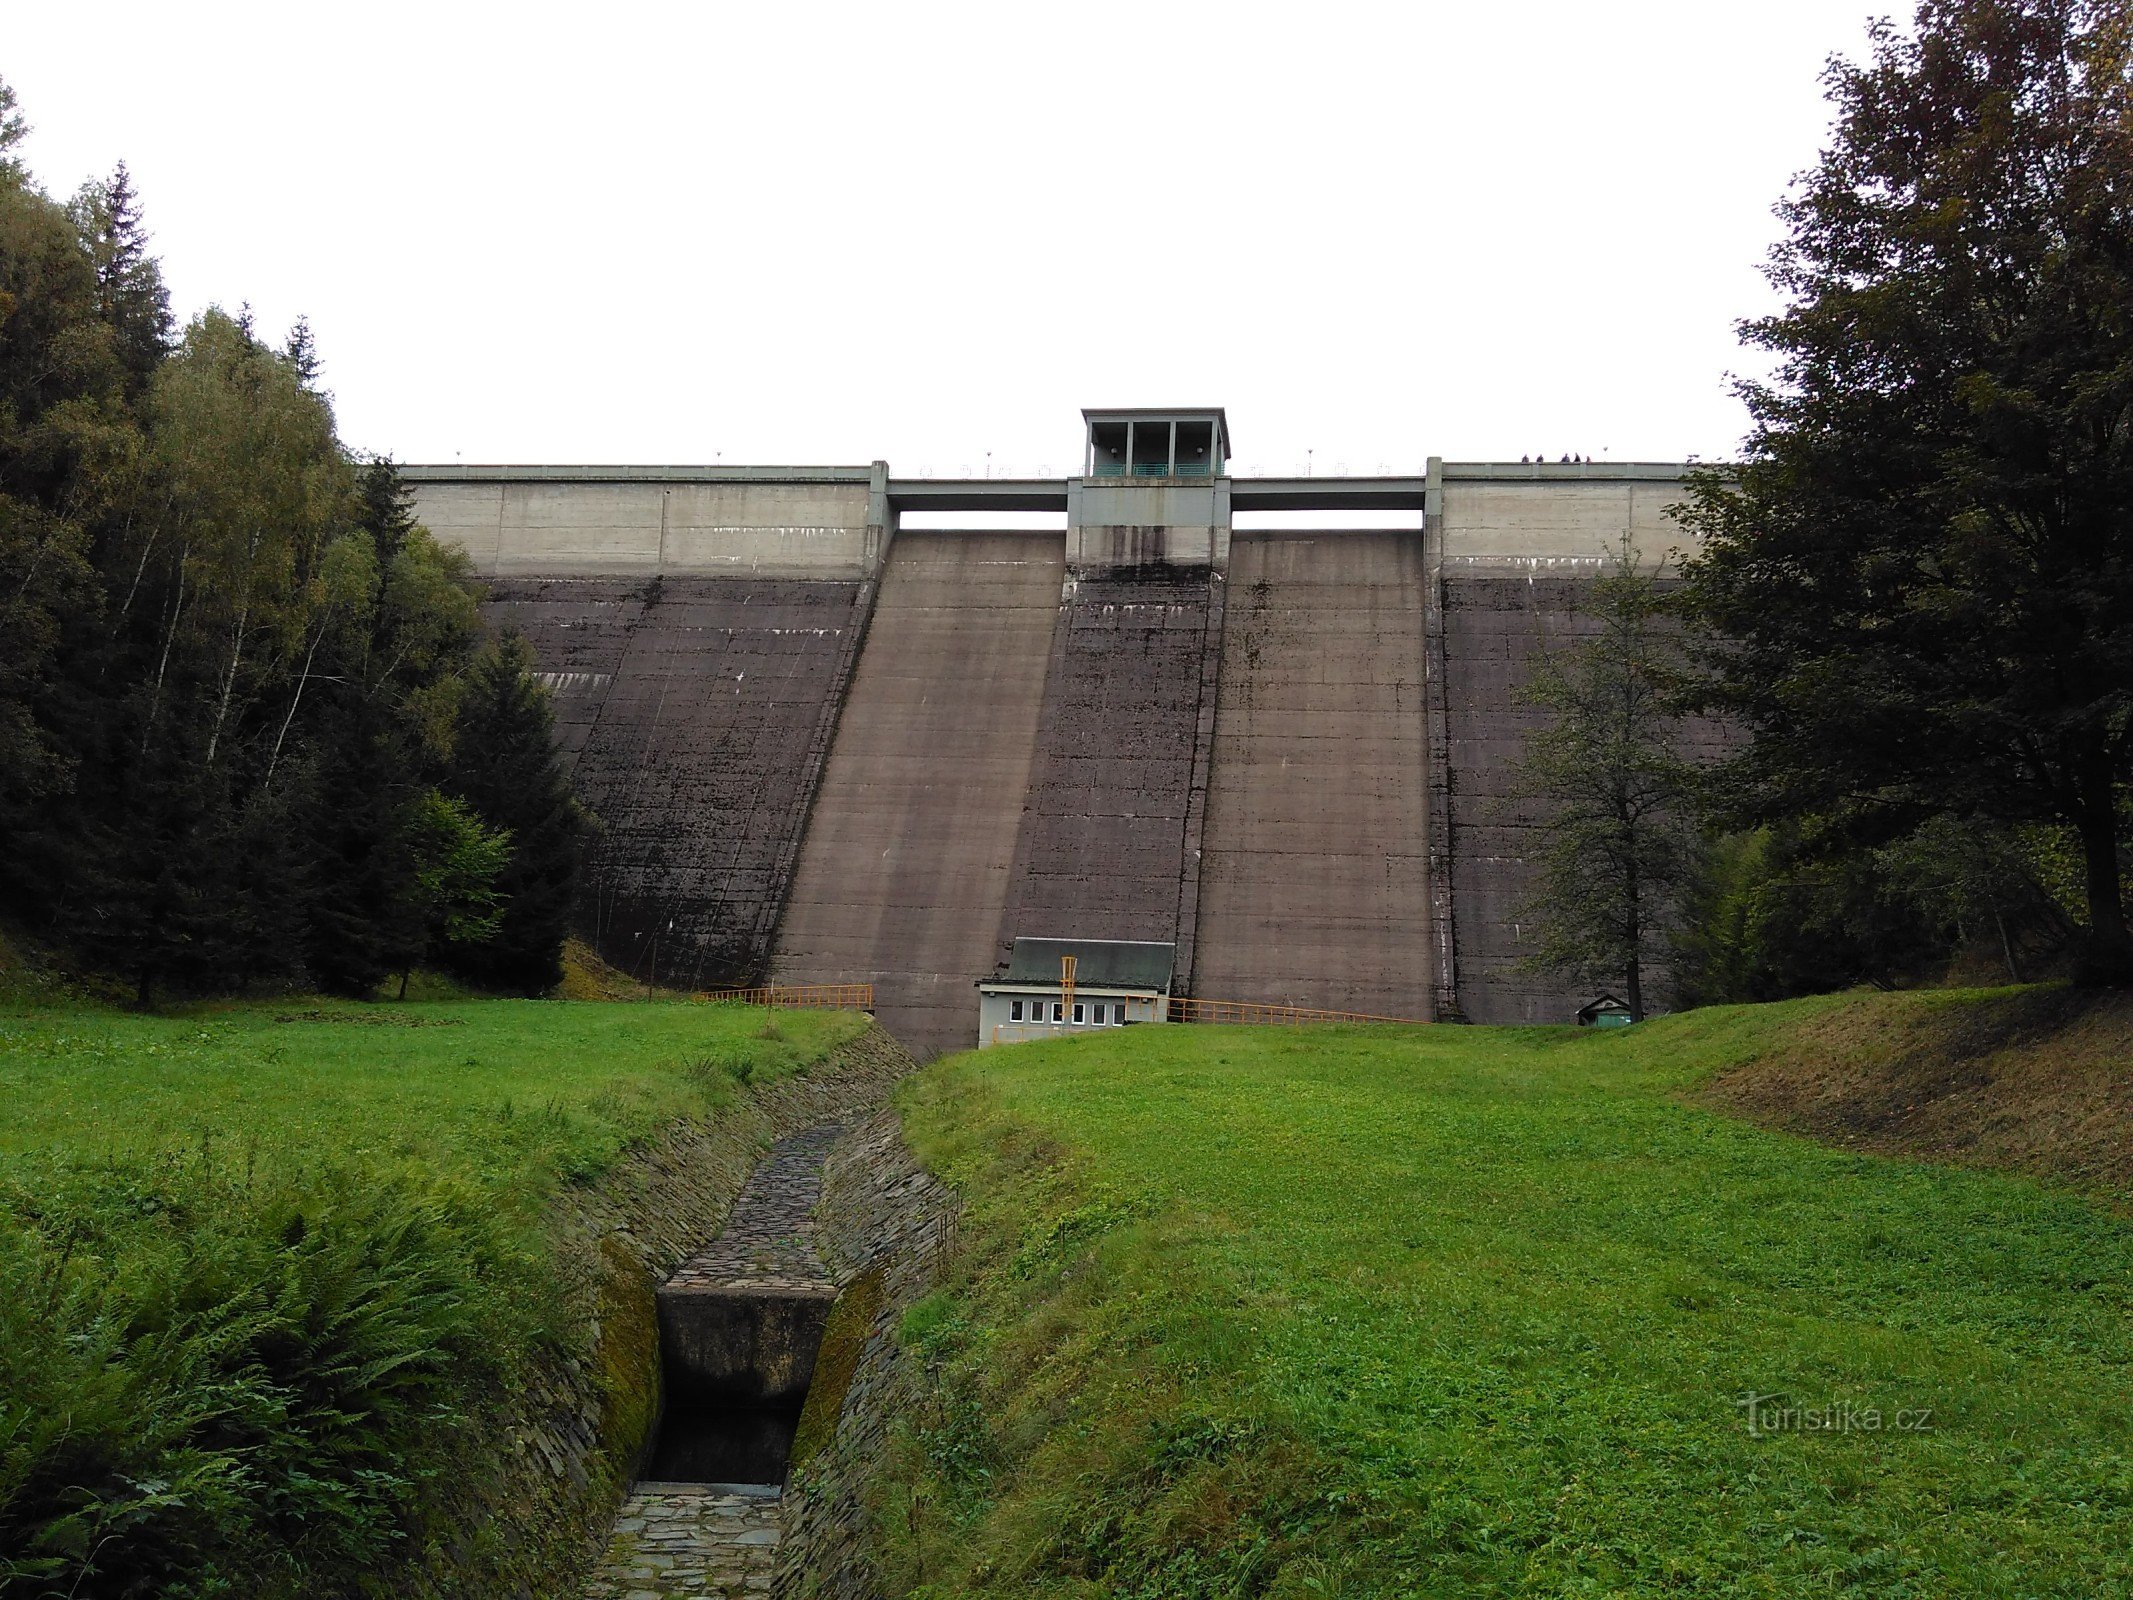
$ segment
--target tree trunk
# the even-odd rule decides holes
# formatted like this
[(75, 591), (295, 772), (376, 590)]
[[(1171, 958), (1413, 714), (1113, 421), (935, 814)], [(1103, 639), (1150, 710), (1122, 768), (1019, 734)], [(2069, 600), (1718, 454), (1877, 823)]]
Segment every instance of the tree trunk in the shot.
[(2079, 777), (2079, 813), (2076, 824), (2083, 851), (2089, 934), (2074, 980), (2081, 985), (2118, 987), (2133, 984), (2133, 933), (2129, 933), (2121, 889), (2115, 787), (2111, 762), (2099, 749), (2082, 761)]
[(1996, 904), (1993, 908), (1993, 915), (2003, 954), (2003, 958), (2012, 983), (2019, 984), (2023, 981), (2014, 946), (2005, 922), (2005, 917)]
[(240, 666), (243, 641), (248, 620), (249, 602), (240, 607), (233, 636), (232, 651), (205, 754), (203, 767), (212, 767), (228, 712), (236, 675)]
[(182, 552), (178, 568), (177, 590), (172, 611), (166, 627), (160, 651), (150, 704), (144, 724), (141, 751), (146, 755), (158, 715), (171, 646), (184, 603), (188, 556)]
[(316, 651), (325, 631), (323, 621), (306, 654), (303, 667), (287, 713), (278, 731), (262, 783), (262, 788), (269, 786), (277, 766), (280, 752), (305, 690)]
[(1628, 991), (1624, 998), (1629, 1007), (1631, 1023), (1641, 1023), (1645, 1017), (1642, 972), (1642, 942), (1641, 885), (1632, 831), (1632, 845), (1626, 885), (1627, 915), (1627, 966), (1624, 983)]

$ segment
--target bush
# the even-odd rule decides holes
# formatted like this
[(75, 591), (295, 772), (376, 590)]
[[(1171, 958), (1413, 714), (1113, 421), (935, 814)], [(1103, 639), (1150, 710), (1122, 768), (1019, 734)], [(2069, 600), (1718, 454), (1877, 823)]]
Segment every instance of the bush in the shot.
[(483, 1320), (506, 1256), (478, 1209), (447, 1190), (326, 1169), (266, 1181), (217, 1170), (206, 1154), (152, 1164), (46, 1162), (17, 1169), (0, 1188), (0, 1553), (0, 1594), (186, 1597), (342, 1591), (354, 1575), (377, 1572), (418, 1533), (439, 1440), (449, 1438), (461, 1397), (483, 1393), (495, 1367)]

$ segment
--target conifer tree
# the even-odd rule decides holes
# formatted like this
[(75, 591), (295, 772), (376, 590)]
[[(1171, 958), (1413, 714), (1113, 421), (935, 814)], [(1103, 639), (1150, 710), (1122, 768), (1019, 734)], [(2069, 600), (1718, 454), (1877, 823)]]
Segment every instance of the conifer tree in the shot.
[(28, 124), (19, 110), (16, 90), (0, 79), (0, 181), (20, 181), (25, 174), (15, 150), (29, 132)]
[(69, 209), (95, 267), (102, 315), (113, 331), (116, 353), (127, 370), (133, 393), (139, 397), (169, 350), (172, 324), (168, 293), (157, 260), (149, 251), (149, 238), (128, 169), (121, 161), (108, 180), (86, 183)]
[(95, 565), (101, 535), (124, 516), (129, 464), (141, 453), (141, 430), (126, 405), (126, 378), (99, 317), (98, 281), (66, 211), (35, 188), (12, 153), (24, 130), (12, 90), (0, 82), (0, 371), (0, 888), (24, 904), (50, 905), (75, 843), (75, 829), (65, 812), (76, 784), (84, 740), (93, 739), (102, 720), (93, 698), (82, 694), (82, 652), (100, 638), (106, 590)]
[(551, 696), (534, 675), (532, 650), (517, 630), (507, 628), (475, 664), (462, 698), (449, 788), (468, 802), (489, 826), (508, 831), (514, 844), (511, 859), (497, 883), (504, 902), (499, 929), (492, 940), (461, 955), (456, 965), (471, 978), (494, 987), (530, 994), (544, 993), (562, 979), (561, 954), (573, 911), (579, 862), (591, 821), (574, 796), (556, 746)]

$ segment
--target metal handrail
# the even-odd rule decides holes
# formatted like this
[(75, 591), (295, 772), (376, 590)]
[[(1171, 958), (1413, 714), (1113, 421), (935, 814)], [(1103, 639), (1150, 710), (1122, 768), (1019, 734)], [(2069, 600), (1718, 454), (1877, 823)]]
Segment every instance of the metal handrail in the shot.
[(1103, 461), (1095, 463), (1089, 475), (1101, 479), (1113, 479), (1129, 477), (1146, 477), (1209, 478), (1217, 475), (1214, 463), (1205, 461), (1182, 461), (1174, 463), (1137, 463), (1130, 466), (1122, 462)]
[(852, 984), (776, 985), (756, 988), (707, 991), (696, 997), (704, 1003), (733, 1003), (762, 1006), (773, 1009), (846, 1009), (870, 1012), (874, 1009), (874, 986), (870, 983)]

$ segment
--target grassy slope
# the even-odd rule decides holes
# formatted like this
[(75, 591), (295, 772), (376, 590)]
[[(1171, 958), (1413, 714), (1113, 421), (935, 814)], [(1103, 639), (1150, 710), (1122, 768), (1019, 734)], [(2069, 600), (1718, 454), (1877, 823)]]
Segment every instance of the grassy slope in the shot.
[(634, 1141), (680, 1116), (716, 1114), (749, 1082), (815, 1062), (864, 1025), (854, 1015), (781, 1014), (771, 1039), (758, 1012), (677, 1004), (609, 1005), (498, 1001), (362, 1006), (282, 1001), (151, 1018), (77, 1003), (47, 1004), (19, 996), (0, 1008), (0, 1595), (164, 1596), (465, 1592), (474, 1567), (514, 1583), (535, 1555), (493, 1548), (455, 1512), (456, 1497), (508, 1451), (512, 1396), (547, 1352), (583, 1353), (590, 1263), (555, 1259), (545, 1221), (559, 1185), (595, 1180)]
[[(968, 1193), (966, 1278), (914, 1314), (909, 1331), (941, 1371), (930, 1413), (891, 1493), (899, 1579), (959, 1591), (1153, 1594), (2102, 1594), (2133, 1586), (2133, 1472), (2124, 1380), (2133, 1349), (2133, 1225), (2088, 1201), (2004, 1176), (1884, 1160), (1771, 1133), (1686, 1103), (1680, 1090), (1764, 1054), (1797, 1029), (1874, 1025), (1872, 996), (1698, 1013), (1607, 1036), (1556, 1030), (1141, 1030), (952, 1059), (907, 1090), (907, 1120), (920, 1151)], [(1882, 1430), (1750, 1438), (1735, 1398), (1746, 1391), (1879, 1408)], [(1898, 1408), (1931, 1408), (1932, 1431), (1895, 1431)]]
[(2075, 1185), (2133, 1213), (2133, 997), (2038, 986), (1965, 993), (1922, 991), (1832, 1007), (1800, 1020), (1749, 1060), (1712, 1078), (1698, 1091), (1701, 1100), (1790, 1131), (1868, 1149), (2017, 1171)]
[(864, 1026), (856, 1014), (781, 1012), (775, 1041), (761, 1040), (762, 1012), (682, 1003), (610, 1004), (477, 1000), (409, 1005), (300, 1002), (202, 1008), (173, 1017), (97, 1008), (0, 1008), (0, 1160), (46, 1150), (93, 1158), (205, 1146), (225, 1160), (326, 1158), (460, 1175), (506, 1199), (538, 1199), (559, 1178), (596, 1176), (629, 1140), (679, 1115), (718, 1110), (744, 1075), (776, 1076), (821, 1056)]

